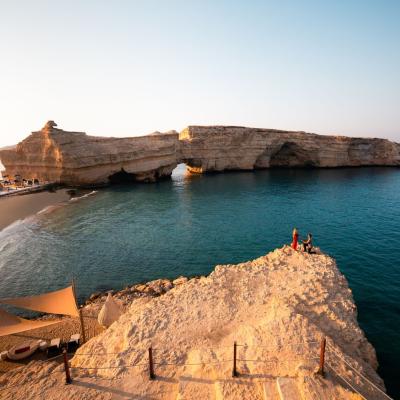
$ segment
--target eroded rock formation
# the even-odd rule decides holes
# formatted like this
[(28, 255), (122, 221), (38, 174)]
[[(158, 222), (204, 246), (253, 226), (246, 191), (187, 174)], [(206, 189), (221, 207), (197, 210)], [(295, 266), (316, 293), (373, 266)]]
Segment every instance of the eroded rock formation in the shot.
[(385, 139), (354, 138), (350, 137), (318, 135), (304, 132), (286, 131), (279, 130), (223, 126), (189, 126), (180, 133), (181, 157), (192, 172), (199, 172), (231, 170), (247, 170), (277, 167), (334, 167), (357, 166), (400, 166), (400, 145)]
[(51, 120), (39, 131), (33, 133), (17, 145), (15, 149), (0, 151), (0, 157), (9, 175), (19, 174), (24, 177), (36, 177), (43, 181), (48, 181), (74, 185), (98, 185), (120, 180), (153, 181), (169, 176), (177, 164), (178, 133), (174, 131), (163, 134), (158, 133), (146, 136), (127, 138), (97, 137), (87, 135), (82, 132), (69, 132), (55, 128), (56, 124)]
[(97, 185), (123, 181), (153, 181), (170, 176), (177, 164), (182, 162), (186, 163), (190, 171), (199, 173), (229, 170), (247, 170), (278, 167), (334, 167), (357, 166), (400, 166), (400, 145), (385, 139), (351, 138), (352, 137), (318, 135), (304, 132), (225, 126), (189, 126), (178, 135), (174, 130), (163, 134), (158, 132), (146, 136), (127, 138), (96, 137), (87, 135), (82, 132), (69, 132), (56, 128), (54, 121), (49, 121), (40, 131), (34, 132), (14, 148), (0, 151), (0, 157), (9, 175), (18, 174), (26, 178), (35, 177), (41, 180), (74, 185)]

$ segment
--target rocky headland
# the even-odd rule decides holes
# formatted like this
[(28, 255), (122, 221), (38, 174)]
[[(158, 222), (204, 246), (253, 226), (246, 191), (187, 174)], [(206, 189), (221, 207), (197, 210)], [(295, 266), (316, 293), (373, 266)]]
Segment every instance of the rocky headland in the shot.
[(157, 132), (145, 136), (126, 138), (118, 138), (89, 136), (82, 132), (70, 132), (58, 129), (53, 121), (49, 121), (41, 130), (33, 133), (13, 148), (0, 151), (0, 158), (10, 176), (18, 174), (24, 177), (35, 177), (43, 181), (79, 186), (95, 186), (124, 181), (132, 181), (151, 182), (170, 177), (173, 170), (179, 163), (185, 163), (189, 171), (199, 173), (233, 170), (247, 170), (282, 167), (299, 168), (323, 168), (373, 166), (400, 166), (400, 144), (384, 139), (318, 135), (304, 132), (227, 126), (189, 126), (179, 134), (175, 131), (164, 133)]
[(34, 132), (14, 148), (0, 151), (0, 158), (6, 169), (6, 173), (12, 176), (18, 174), (24, 177), (34, 177), (42, 181), (46, 181), (68, 185), (81, 186), (101, 185), (120, 180), (129, 179), (137, 181), (154, 181), (171, 175), (172, 171), (176, 166), (176, 158), (178, 143), (178, 133), (174, 131), (163, 134), (157, 133), (145, 136), (129, 138), (113, 138), (89, 136), (82, 132), (69, 132), (56, 128), (54, 121), (49, 121), (40, 131)]
[[(39, 395), (44, 398), (61, 399), (69, 398), (84, 399), (138, 398), (143, 399), (231, 399), (250, 400), (363, 399), (380, 399), (385, 398), (383, 382), (376, 372), (377, 362), (375, 351), (358, 325), (356, 307), (346, 280), (337, 267), (333, 259), (317, 250), (317, 254), (305, 254), (285, 246), (262, 257), (236, 265), (220, 265), (208, 276), (189, 279), (182, 277), (175, 281), (159, 280), (128, 287), (114, 295), (124, 303), (125, 311), (111, 326), (82, 346), (71, 360), (73, 385), (63, 386), (63, 367), (53, 362), (33, 362), (27, 367), (4, 374), (0, 382), (0, 388), (5, 399), (29, 399)], [(325, 377), (317, 373), (321, 339), (327, 339)], [(103, 292), (92, 296), (85, 308), (86, 312), (96, 312), (106, 298)], [(148, 347), (153, 347), (154, 364), (156, 380), (148, 380)], [(238, 344), (237, 363), (238, 377), (232, 378), (233, 342)], [(29, 383), (33, 375), (38, 382)]]

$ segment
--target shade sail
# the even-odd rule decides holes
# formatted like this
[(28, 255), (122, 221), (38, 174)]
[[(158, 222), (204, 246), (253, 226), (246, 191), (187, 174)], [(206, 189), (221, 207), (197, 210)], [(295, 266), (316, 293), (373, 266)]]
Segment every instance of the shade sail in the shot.
[(58, 314), (74, 316), (79, 316), (74, 294), (73, 287), (69, 285), (69, 287), (59, 290), (39, 295), (24, 297), (0, 299), (0, 303), (7, 304), (18, 307), (31, 310), (36, 311), (54, 314)]
[(9, 313), (2, 309), (0, 309), (0, 337), (39, 328), (61, 322), (62, 320), (43, 321), (39, 321), (29, 320), (21, 318)]

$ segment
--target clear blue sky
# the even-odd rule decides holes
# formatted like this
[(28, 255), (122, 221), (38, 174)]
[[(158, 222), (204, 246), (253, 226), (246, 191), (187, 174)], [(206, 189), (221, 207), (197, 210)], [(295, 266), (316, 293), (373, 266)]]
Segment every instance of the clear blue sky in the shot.
[(49, 119), (54, 119), (64, 129), (85, 131), (90, 134), (117, 136), (133, 136), (158, 130), (181, 129), (190, 124), (225, 124), (313, 131), (318, 133), (386, 137), (400, 141), (400, 1), (179, 1), (83, 1), (0, 0), (0, 146), (15, 143), (43, 125)]

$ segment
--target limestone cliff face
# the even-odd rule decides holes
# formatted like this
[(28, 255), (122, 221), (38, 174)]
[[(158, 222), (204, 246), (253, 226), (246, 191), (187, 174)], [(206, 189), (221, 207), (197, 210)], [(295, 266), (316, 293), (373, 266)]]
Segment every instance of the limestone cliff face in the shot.
[(146, 136), (127, 138), (110, 138), (89, 136), (82, 132), (69, 132), (56, 128), (54, 121), (49, 121), (42, 130), (33, 133), (14, 148), (0, 151), (0, 158), (6, 168), (6, 172), (11, 175), (19, 174), (26, 178), (35, 177), (41, 180), (74, 185), (98, 185), (120, 180), (141, 181), (154, 181), (169, 176), (178, 163), (183, 162), (187, 164), (189, 170), (198, 173), (229, 170), (247, 170), (276, 167), (334, 167), (357, 166), (400, 166), (400, 145), (384, 139), (372, 139), (317, 135), (311, 133), (265, 129), (224, 126), (190, 126), (182, 131), (179, 135), (174, 131), (163, 134), (158, 132)]
[(41, 180), (77, 185), (95, 185), (108, 183), (114, 179), (127, 179), (139, 181), (153, 181), (170, 175), (177, 164), (178, 133), (174, 131), (166, 134), (159, 133), (146, 136), (127, 138), (110, 138), (89, 136), (81, 132), (68, 132), (56, 128), (53, 122), (49, 121), (41, 131), (35, 132), (18, 144), (14, 150), (8, 150), (0, 151), (0, 157), (4, 164), (8, 174), (13, 175), (17, 173), (24, 177), (37, 177)]
[(268, 129), (222, 126), (189, 126), (180, 133), (181, 160), (185, 161), (192, 172), (199, 172), (233, 170), (249, 170), (261, 168), (282, 167), (333, 167), (356, 166), (400, 166), (400, 144), (394, 143), (384, 139), (353, 138), (348, 137), (319, 135), (303, 132), (287, 131)]

